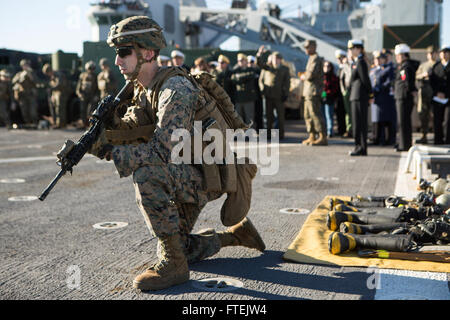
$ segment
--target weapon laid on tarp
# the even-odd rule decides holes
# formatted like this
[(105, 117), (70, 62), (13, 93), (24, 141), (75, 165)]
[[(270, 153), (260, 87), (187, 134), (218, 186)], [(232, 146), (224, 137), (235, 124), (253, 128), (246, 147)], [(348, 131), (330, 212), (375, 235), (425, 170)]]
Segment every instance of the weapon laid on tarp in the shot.
[(417, 251), (407, 252), (397, 252), (382, 250), (358, 250), (358, 257), (369, 258), (397, 259), (401, 260), (422, 261), (428, 261), (446, 263), (450, 263), (450, 251), (423, 251), (415, 252)]
[(65, 144), (57, 155), (59, 160), (57, 163), (61, 168), (59, 172), (39, 197), (39, 200), (44, 201), (47, 196), (62, 176), (69, 172), (72, 174), (72, 170), (90, 149), (97, 140), (105, 122), (109, 119), (111, 119), (114, 111), (120, 103), (128, 98), (132, 92), (133, 88), (133, 84), (131, 81), (127, 81), (116, 97), (110, 95), (106, 97), (100, 102), (89, 120), (90, 126), (76, 143), (70, 140), (66, 140)]
[[(357, 249), (370, 249), (403, 252), (414, 250), (421, 246), (431, 243), (441, 245), (450, 243), (450, 217), (446, 214), (439, 216), (435, 216), (414, 223), (398, 224), (393, 224), (377, 225), (378, 230), (383, 229), (395, 229), (387, 234), (359, 234), (338, 232), (334, 232), (329, 236), (328, 243), (328, 248), (330, 253), (335, 254), (345, 253)], [(358, 229), (358, 225), (354, 226), (350, 226), (352, 230)]]

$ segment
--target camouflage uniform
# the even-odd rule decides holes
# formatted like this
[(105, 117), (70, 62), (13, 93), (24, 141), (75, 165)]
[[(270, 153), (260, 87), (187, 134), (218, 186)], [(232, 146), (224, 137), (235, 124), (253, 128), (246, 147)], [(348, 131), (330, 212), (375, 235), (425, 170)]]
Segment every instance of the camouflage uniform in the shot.
[[(107, 43), (114, 48), (132, 45), (137, 61), (133, 72), (127, 73), (126, 78), (134, 83), (135, 94), (125, 113), (122, 107), (118, 109), (113, 120), (108, 122), (96, 145), (90, 151), (101, 157), (112, 158), (121, 177), (133, 176), (137, 203), (151, 232), (157, 237), (160, 249), (158, 262), (134, 279), (133, 287), (143, 290), (154, 290), (163, 289), (189, 280), (188, 262), (195, 262), (217, 253), (222, 247), (242, 245), (264, 252), (265, 245), (254, 227), (247, 218), (236, 217), (242, 220), (225, 231), (217, 233), (211, 229), (195, 234), (191, 233), (200, 212), (207, 202), (219, 198), (223, 188), (216, 192), (208, 192), (206, 187), (208, 180), (202, 167), (184, 163), (176, 164), (172, 162), (172, 149), (180, 142), (172, 140), (172, 135), (176, 129), (184, 129), (194, 135), (194, 120), (201, 115), (201, 110), (207, 117), (216, 114), (215, 120), (224, 119), (217, 116), (217, 109), (211, 109), (211, 100), (202, 87), (198, 86), (195, 80), (177, 67), (159, 68), (145, 89), (138, 80), (144, 63), (152, 63), (151, 68), (156, 66), (156, 53), (150, 60), (144, 59), (142, 48), (149, 50), (163, 49), (166, 45), (161, 28), (151, 19), (145, 16), (137, 16), (125, 19), (111, 27)], [(117, 51), (118, 64), (132, 53), (128, 47), (126, 52)], [(237, 202), (235, 196), (238, 192), (237, 186), (233, 193), (224, 202)], [(239, 193), (251, 197), (251, 191), (244, 187)], [(225, 92), (212, 80), (214, 85), (226, 96)], [(228, 221), (227, 214), (222, 221)], [(239, 212), (239, 208), (231, 212)]]
[(117, 170), (122, 178), (132, 174), (136, 193), (137, 203), (151, 232), (158, 238), (165, 237), (180, 233), (186, 248), (187, 259), (191, 262), (200, 260), (217, 253), (220, 249), (220, 242), (214, 230), (208, 230), (199, 234), (190, 234), (199, 214), (208, 201), (218, 198), (220, 194), (204, 192), (202, 171), (193, 165), (171, 163), (171, 150), (178, 142), (170, 141), (173, 130), (182, 128), (192, 131), (195, 111), (198, 106), (198, 90), (194, 88), (191, 82), (184, 77), (176, 76), (167, 80), (160, 89), (158, 110), (156, 113), (151, 107), (149, 99), (152, 92), (141, 87), (136, 87), (134, 100), (136, 104), (128, 108), (124, 116), (117, 122), (115, 128), (123, 130), (152, 125), (152, 119), (158, 119), (155, 130), (149, 142), (137, 144), (148, 141), (144, 138), (132, 144), (116, 145), (113, 150), (113, 157)]
[[(86, 125), (88, 119), (93, 111), (98, 99), (98, 94), (97, 77), (94, 71), (88, 70), (80, 74), (76, 89), (76, 93), (80, 100), (80, 117)], [(88, 65), (89, 63), (85, 64)]]
[(113, 74), (109, 68), (104, 70), (103, 70), (98, 74), (97, 79), (98, 88), (100, 93), (100, 99), (102, 99), (109, 95), (113, 95), (117, 90), (117, 85), (116, 80)]
[[(53, 71), (50, 75), (50, 79), (48, 85), (51, 92), (50, 97), (50, 112), (56, 126), (59, 127), (65, 127), (67, 123), (67, 111), (68, 89), (69, 91), (67, 80), (64, 74), (57, 71)], [(44, 65), (43, 69), (43, 73), (46, 74), (52, 68), (48, 65)]]
[[(10, 126), (10, 119), (8, 107), (10, 102), (12, 98), (12, 91), (11, 82), (8, 80), (4, 79), (0, 79), (0, 123), (1, 123), (7, 126)], [(0, 77), (5, 77), (7, 73), (3, 70), (0, 73)]]
[[(15, 101), (16, 100), (19, 104), (20, 109), (24, 122), (28, 124), (37, 124), (38, 120), (37, 90), (36, 87), (37, 81), (34, 74), (30, 68), (24, 68), (24, 70), (18, 73), (14, 76), (12, 80)], [(21, 61), (21, 65), (23, 68), (26, 63), (23, 61)]]

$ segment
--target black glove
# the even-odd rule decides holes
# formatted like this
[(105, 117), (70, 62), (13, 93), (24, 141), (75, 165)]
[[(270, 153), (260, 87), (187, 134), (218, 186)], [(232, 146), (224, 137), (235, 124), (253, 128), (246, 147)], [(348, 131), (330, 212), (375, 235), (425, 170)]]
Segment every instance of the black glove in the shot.
[(104, 159), (104, 158), (108, 161), (112, 160), (111, 159), (111, 152), (114, 146), (111, 144), (105, 144), (100, 150), (97, 155), (100, 159)]

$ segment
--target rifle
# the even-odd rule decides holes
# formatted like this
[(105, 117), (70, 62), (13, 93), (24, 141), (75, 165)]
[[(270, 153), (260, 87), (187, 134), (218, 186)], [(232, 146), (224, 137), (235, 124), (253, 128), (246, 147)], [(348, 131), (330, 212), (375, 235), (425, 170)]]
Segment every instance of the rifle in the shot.
[(59, 161), (56, 163), (62, 168), (39, 197), (39, 200), (44, 201), (47, 196), (62, 176), (69, 172), (72, 174), (72, 170), (90, 149), (97, 140), (106, 120), (110, 118), (118, 105), (131, 94), (133, 87), (133, 82), (127, 81), (125, 85), (115, 97), (109, 95), (102, 100), (98, 105), (89, 120), (90, 126), (76, 143), (70, 140), (66, 140), (64, 145), (58, 154)]
[(450, 251), (432, 251), (410, 252), (394, 252), (382, 250), (358, 250), (358, 256), (366, 258), (376, 258), (397, 259), (401, 260), (422, 261), (430, 261), (437, 262), (450, 263)]

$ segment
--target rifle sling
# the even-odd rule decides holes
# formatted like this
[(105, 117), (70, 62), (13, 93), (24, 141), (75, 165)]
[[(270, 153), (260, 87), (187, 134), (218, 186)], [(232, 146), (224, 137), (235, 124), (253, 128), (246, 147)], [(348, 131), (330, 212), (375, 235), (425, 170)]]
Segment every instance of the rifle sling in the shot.
[(145, 138), (146, 140), (150, 140), (156, 128), (156, 124), (152, 124), (148, 125), (142, 126), (125, 130), (105, 130), (105, 134), (106, 138), (110, 141), (136, 141), (141, 138)]

